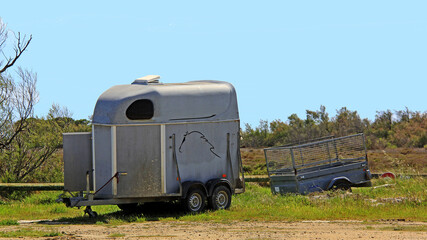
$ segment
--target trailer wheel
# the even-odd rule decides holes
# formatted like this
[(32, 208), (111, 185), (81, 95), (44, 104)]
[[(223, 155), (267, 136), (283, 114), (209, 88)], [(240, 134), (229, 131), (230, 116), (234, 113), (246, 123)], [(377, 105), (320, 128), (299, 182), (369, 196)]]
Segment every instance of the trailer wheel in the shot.
[(187, 196), (184, 201), (184, 206), (188, 212), (193, 213), (198, 213), (202, 211), (203, 211), (204, 208), (206, 204), (205, 205), (206, 199), (206, 194), (200, 189), (194, 188), (196, 189), (192, 189), (188, 192)]
[(97, 212), (93, 211), (91, 208), (91, 206), (87, 206), (84, 211), (84, 214), (88, 214), (89, 218), (96, 218), (98, 216)]
[(131, 212), (136, 210), (138, 205), (137, 203), (131, 203), (129, 204), (119, 204), (117, 205), (122, 211), (127, 212)]
[(221, 186), (216, 187), (212, 193), (212, 195), (209, 199), (209, 203), (211, 208), (214, 210), (223, 209), (227, 209), (229, 208), (231, 204), (231, 200), (232, 196), (230, 190), (225, 186), (221, 185)]
[(351, 188), (351, 184), (346, 181), (340, 181), (335, 183), (334, 183), (331, 189), (335, 191), (338, 190), (347, 191), (351, 192), (352, 191)]

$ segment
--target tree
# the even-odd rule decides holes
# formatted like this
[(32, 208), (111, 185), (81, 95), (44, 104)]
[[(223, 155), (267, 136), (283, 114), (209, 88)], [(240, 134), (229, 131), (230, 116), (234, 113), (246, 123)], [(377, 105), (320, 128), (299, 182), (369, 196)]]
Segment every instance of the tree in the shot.
[(335, 136), (344, 136), (363, 132), (365, 128), (364, 123), (361, 119), (357, 111), (353, 111), (349, 110), (345, 107), (342, 107), (341, 109), (337, 111), (337, 115), (333, 118), (334, 126), (334, 130), (333, 132)]
[(277, 119), (277, 120), (272, 121), (270, 124), (270, 128), (271, 132), (270, 136), (271, 140), (271, 145), (283, 145), (287, 143), (288, 143), (289, 135), (289, 127), (285, 122), (281, 122), (283, 121)]
[(246, 129), (242, 133), (242, 140), (241, 144), (242, 146), (251, 147), (270, 146), (269, 139), (270, 132), (268, 126), (268, 121), (264, 120), (260, 120), (259, 126), (254, 129), (248, 124), (245, 125)]
[[(19, 67), (16, 69), (15, 74), (11, 74), (10, 72), (17, 61), (22, 55), (30, 44), (32, 37), (21, 36), (19, 32), (16, 34), (6, 28), (6, 24), (4, 24), (0, 17), (0, 51), (4, 57), (4, 60), (0, 60), (0, 152), (7, 148), (17, 136), (27, 128), (28, 122), (27, 120), (33, 116), (34, 106), (38, 100), (38, 93), (36, 89), (37, 75), (31, 71), (25, 70)], [(12, 51), (12, 54), (8, 55), (6, 49), (10, 34), (14, 35)]]
[(288, 117), (289, 133), (288, 143), (300, 142), (301, 141), (305, 139), (306, 139), (304, 126), (304, 122), (303, 120), (299, 118), (297, 114), (290, 114), (292, 115)]
[[(85, 132), (90, 131), (90, 126), (82, 120), (74, 121), (71, 116), (67, 108), (61, 107), (57, 104), (53, 104), (46, 118), (31, 118), (27, 119), (27, 129), (16, 136), (16, 137), (4, 152), (0, 154), (0, 177), (1, 181), (6, 182), (50, 181), (50, 176), (40, 176), (37, 178), (33, 175), (42, 175), (39, 170), (45, 164), (49, 162), (48, 166), (57, 166), (59, 160), (55, 163), (49, 160), (54, 159), (62, 145), (62, 133), (67, 132), (74, 132), (81, 131)], [(50, 175), (55, 171), (51, 170), (47, 175)], [(60, 170), (62, 177), (62, 167)]]
[(42, 119), (32, 118), (27, 120), (28, 130), (24, 131), (17, 135), (2, 156), (2, 167), (0, 170), (3, 182), (19, 182), (23, 181), (50, 158), (62, 144), (62, 140), (60, 132), (62, 132), (60, 127), (54, 119)]
[(325, 106), (321, 105), (320, 110), (316, 111), (306, 110), (306, 118), (305, 122), (308, 139), (311, 139), (323, 137), (330, 135), (331, 135), (331, 124), (329, 120), (329, 116), (326, 112), (326, 110)]

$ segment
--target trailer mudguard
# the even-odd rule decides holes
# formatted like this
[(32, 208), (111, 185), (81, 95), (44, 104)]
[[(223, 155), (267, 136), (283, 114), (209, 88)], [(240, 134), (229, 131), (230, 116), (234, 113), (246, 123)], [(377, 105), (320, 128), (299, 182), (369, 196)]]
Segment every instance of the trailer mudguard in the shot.
[(227, 180), (229, 179), (221, 178), (216, 178), (218, 179), (213, 179), (209, 180), (206, 184), (206, 186), (208, 190), (208, 196), (211, 196), (213, 191), (216, 186), (222, 185), (228, 187), (231, 193), (234, 194), (234, 190), (231, 186), (231, 183)]
[(328, 190), (332, 188), (331, 187), (335, 184), (334, 183), (341, 180), (346, 181), (351, 184), (354, 184), (346, 177), (342, 177), (344, 176), (340, 177), (333, 178), (326, 189)]
[(355, 187), (372, 187), (372, 184), (370, 180), (367, 180), (367, 181), (360, 183), (355, 184)]
[(366, 169), (365, 173), (367, 180), (371, 180), (372, 179), (372, 175), (369, 169)]
[(206, 196), (207, 196), (208, 193), (206, 187), (202, 182), (198, 181), (187, 181), (182, 184), (182, 194), (181, 198), (185, 199), (189, 190), (192, 188), (197, 188), (201, 189), (205, 192)]

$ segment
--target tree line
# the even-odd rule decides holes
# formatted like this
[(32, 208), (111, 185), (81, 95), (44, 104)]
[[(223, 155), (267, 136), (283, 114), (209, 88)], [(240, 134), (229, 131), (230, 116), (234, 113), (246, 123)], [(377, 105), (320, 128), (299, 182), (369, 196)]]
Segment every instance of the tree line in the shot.
[(242, 147), (264, 147), (285, 145), (285, 144), (302, 142), (311, 139), (329, 136), (339, 137), (359, 133), (364, 133), (366, 137), (366, 141), (368, 149), (379, 149), (403, 147), (406, 148), (418, 148), (427, 147), (427, 112), (422, 112), (412, 111), (408, 109), (393, 111), (389, 110), (383, 111), (378, 111), (373, 121), (366, 118), (362, 119), (357, 112), (343, 107), (336, 111), (336, 116), (330, 117), (325, 107), (321, 106), (319, 110), (314, 111), (306, 110), (306, 118), (302, 119), (295, 114), (290, 115), (286, 121), (276, 120), (269, 122), (262, 119), (256, 128), (248, 124), (245, 125), (245, 129), (240, 132), (242, 137), (241, 144)]

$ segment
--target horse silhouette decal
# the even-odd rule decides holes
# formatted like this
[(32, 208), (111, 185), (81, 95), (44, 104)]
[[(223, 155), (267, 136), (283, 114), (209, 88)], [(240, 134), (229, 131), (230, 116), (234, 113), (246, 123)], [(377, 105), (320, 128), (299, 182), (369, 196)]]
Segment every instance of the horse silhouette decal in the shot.
[(184, 136), (179, 148), (179, 152), (182, 153), (182, 147), (184, 143), (186, 140), (186, 138), (193, 134), (199, 135), (201, 140), (207, 143), (210, 147), (209, 149), (211, 153), (215, 155), (216, 157), (221, 158), (217, 153), (214, 152), (215, 148), (209, 141), (205, 136), (204, 134), (198, 131), (193, 131), (189, 132), (187, 131), (184, 135)]

